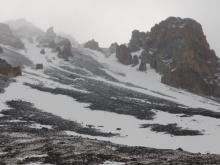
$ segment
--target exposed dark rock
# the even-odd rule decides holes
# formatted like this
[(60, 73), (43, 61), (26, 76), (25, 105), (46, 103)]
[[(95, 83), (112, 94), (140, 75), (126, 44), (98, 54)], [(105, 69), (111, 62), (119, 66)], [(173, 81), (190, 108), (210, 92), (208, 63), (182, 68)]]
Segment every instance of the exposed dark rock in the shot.
[(118, 43), (112, 43), (109, 48), (111, 54), (114, 53), (116, 53), (116, 50), (118, 46)]
[(175, 87), (179, 87), (190, 91), (199, 94), (205, 95), (209, 95), (220, 97), (220, 88), (218, 84), (220, 84), (220, 78), (219, 69), (220, 67), (219, 58), (216, 56), (214, 51), (210, 49), (209, 45), (203, 32), (202, 27), (199, 23), (192, 19), (188, 18), (184, 19), (173, 17), (169, 17), (169, 18), (154, 26), (151, 31), (146, 33), (140, 32), (136, 30), (132, 32), (132, 37), (129, 43), (129, 51), (136, 51), (142, 48), (145, 50), (142, 54), (141, 58), (142, 60), (141, 66), (143, 66), (145, 62), (149, 63), (155, 70), (163, 75), (162, 82)]
[(72, 46), (70, 41), (68, 39), (64, 39), (61, 41), (56, 45), (60, 46), (55, 49), (58, 51), (58, 57), (62, 58), (66, 60), (68, 60), (68, 58), (73, 56), (72, 50)]
[(42, 48), (40, 52), (40, 54), (45, 54), (46, 53), (44, 48)]
[(21, 68), (19, 67), (13, 67), (10, 65), (4, 60), (0, 59), (0, 74), (3, 75), (4, 75), (11, 78), (12, 77), (20, 76), (22, 74), (21, 72)]
[(129, 50), (127, 46), (123, 44), (123, 45), (118, 46), (116, 50), (116, 56), (121, 63), (127, 65), (131, 64), (132, 60), (132, 57)]
[(43, 36), (39, 39), (40, 41), (40, 45), (38, 46), (44, 47), (48, 47), (53, 49), (53, 51), (57, 52), (58, 56), (58, 57), (62, 58), (66, 60), (68, 60), (68, 58), (73, 56), (72, 49), (72, 45), (68, 38), (61, 37), (57, 35), (56, 34), (53, 29), (53, 27), (50, 27), (47, 31), (44, 36)]
[(84, 44), (84, 47), (87, 48), (94, 50), (101, 51), (101, 48), (99, 47), (99, 43), (97, 42), (93, 39), (89, 41)]
[(145, 45), (146, 37), (146, 36), (145, 32), (141, 32), (137, 30), (135, 30), (132, 32), (132, 36), (131, 39), (129, 43), (129, 48), (131, 52), (133, 52), (137, 51)]
[(36, 64), (36, 69), (40, 69), (39, 70), (43, 69), (43, 64)]
[(137, 55), (134, 55), (132, 59), (132, 66), (135, 66), (139, 64), (139, 59)]
[(3, 49), (0, 45), (0, 53), (4, 53)]
[(147, 70), (146, 63), (142, 61), (141, 62), (139, 66), (139, 70), (142, 71), (146, 71)]
[(20, 39), (14, 35), (12, 31), (8, 25), (6, 24), (0, 23), (0, 43), (3, 44), (11, 46), (18, 49), (24, 49), (24, 45)]
[(150, 127), (152, 131), (159, 132), (164, 132), (172, 135), (179, 136), (190, 136), (203, 135), (200, 131), (196, 130), (183, 129), (183, 128), (177, 126), (177, 124), (173, 123), (171, 124), (164, 125), (158, 124), (143, 124), (142, 123), (141, 128), (146, 128)]

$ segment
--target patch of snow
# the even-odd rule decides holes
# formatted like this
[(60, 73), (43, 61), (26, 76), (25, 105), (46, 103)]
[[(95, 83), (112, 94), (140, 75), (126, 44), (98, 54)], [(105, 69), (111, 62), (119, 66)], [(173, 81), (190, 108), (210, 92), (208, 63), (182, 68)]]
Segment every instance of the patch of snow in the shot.
[(42, 129), (42, 128), (53, 129), (51, 125), (46, 125), (35, 123), (33, 125), (32, 123), (29, 127), (31, 128)]
[(132, 59), (135, 55), (139, 57), (140, 57), (142, 53), (142, 52), (145, 50), (141, 48), (141, 49), (135, 52), (133, 52), (131, 53)]
[(125, 163), (121, 162), (110, 161), (106, 161), (102, 164), (99, 165), (125, 165)]

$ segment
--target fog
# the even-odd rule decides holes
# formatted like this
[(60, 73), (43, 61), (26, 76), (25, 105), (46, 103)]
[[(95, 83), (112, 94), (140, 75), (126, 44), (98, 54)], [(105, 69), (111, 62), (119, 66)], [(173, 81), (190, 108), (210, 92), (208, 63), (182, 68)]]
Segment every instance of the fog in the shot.
[(10, 19), (24, 18), (45, 30), (50, 26), (54, 26), (55, 30), (59, 32), (71, 33), (79, 42), (83, 43), (90, 39), (94, 38), (104, 47), (108, 47), (112, 42), (125, 43), (129, 41), (132, 30), (137, 29), (144, 31), (148, 31), (153, 25), (170, 16), (187, 17), (195, 19), (202, 24), (203, 28), (211, 47), (216, 50), (217, 55), (220, 56), (220, 47), (219, 49), (220, 36), (219, 32), (220, 26), (220, 18), (219, 16), (220, 0), (0, 0), (1, 7), (0, 12), (0, 21), (3, 22)]

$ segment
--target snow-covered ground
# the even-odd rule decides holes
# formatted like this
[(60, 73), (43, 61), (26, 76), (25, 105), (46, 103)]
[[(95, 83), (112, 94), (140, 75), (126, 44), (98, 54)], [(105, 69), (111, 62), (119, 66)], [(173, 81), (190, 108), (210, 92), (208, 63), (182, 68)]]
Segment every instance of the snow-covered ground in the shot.
[[(168, 113), (155, 110), (156, 116), (155, 120), (140, 120), (134, 117), (127, 115), (121, 115), (114, 113), (90, 110), (87, 104), (78, 102), (68, 96), (60, 95), (55, 95), (45, 92), (39, 91), (23, 85), (23, 82), (35, 83), (35, 82), (29, 74), (23, 74), (25, 76), (17, 78), (17, 82), (13, 83), (6, 89), (4, 94), (1, 94), (1, 99), (0, 104), (3, 105), (7, 100), (20, 99), (31, 102), (38, 108), (70, 120), (76, 121), (85, 125), (94, 125), (98, 129), (102, 131), (117, 133), (120, 133), (120, 136), (108, 138), (102, 137), (95, 137), (83, 135), (80, 135), (81, 136), (92, 138), (96, 138), (101, 140), (105, 140), (120, 144), (124, 144), (134, 146), (143, 146), (159, 148), (168, 148), (175, 149), (180, 147), (191, 152), (203, 152), (220, 153), (219, 139), (220, 137), (220, 120), (214, 118), (198, 116), (188, 117), (183, 118), (178, 115)], [(171, 136), (167, 134), (153, 132), (148, 128), (140, 128), (140, 124), (146, 124), (148, 123), (158, 123), (162, 124), (175, 123), (184, 128), (196, 129), (202, 131), (206, 135), (196, 136)], [(79, 135), (73, 132), (66, 132), (71, 135)], [(20, 95), (14, 95), (15, 90)], [(117, 128), (121, 128), (121, 130), (117, 130)]]

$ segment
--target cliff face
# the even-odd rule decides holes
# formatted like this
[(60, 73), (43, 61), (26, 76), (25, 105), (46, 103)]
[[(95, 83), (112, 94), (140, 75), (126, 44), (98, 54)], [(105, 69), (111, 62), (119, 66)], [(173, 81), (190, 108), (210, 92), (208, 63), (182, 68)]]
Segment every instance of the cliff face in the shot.
[(3, 44), (11, 46), (18, 49), (24, 49), (24, 45), (20, 39), (14, 35), (10, 28), (7, 24), (1, 23), (0, 24), (0, 43)]
[(171, 17), (156, 25), (150, 30), (152, 31), (146, 33), (137, 31), (138, 30), (133, 31), (131, 40), (130, 40), (128, 49), (132, 52), (142, 49), (144, 50), (141, 55), (141, 65), (148, 63), (158, 72), (163, 75), (161, 81), (166, 84), (176, 87), (178, 87), (189, 90), (189, 91), (200, 94), (211, 95), (220, 97), (220, 86), (219, 88), (220, 80), (220, 60), (215, 54), (214, 50), (211, 50), (202, 29), (202, 27), (199, 23), (194, 20), (190, 19), (184, 19), (173, 17)]

